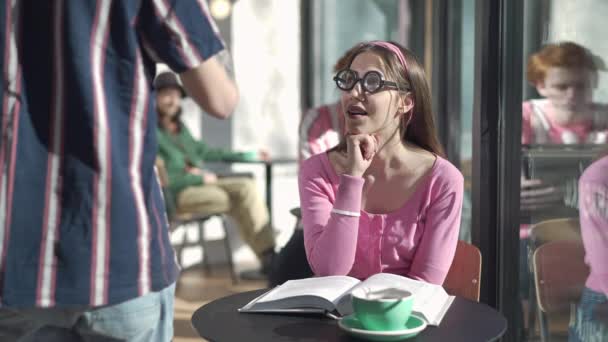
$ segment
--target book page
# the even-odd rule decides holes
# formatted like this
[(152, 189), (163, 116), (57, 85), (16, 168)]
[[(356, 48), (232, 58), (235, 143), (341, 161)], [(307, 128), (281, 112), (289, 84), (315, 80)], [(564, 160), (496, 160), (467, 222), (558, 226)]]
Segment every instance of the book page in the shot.
[[(341, 296), (360, 282), (358, 279), (346, 276), (329, 276), (325, 277), (317, 277), (295, 280), (290, 280), (255, 299), (243, 307), (241, 311), (252, 311), (256, 310), (273, 311), (284, 311), (289, 308), (293, 309), (302, 308), (323, 308), (329, 310), (328, 306), (332, 306)], [(330, 311), (334, 309), (333, 306)]]
[[(397, 275), (385, 273), (380, 273), (372, 276), (355, 287), (353, 290), (363, 287), (371, 291), (375, 291), (390, 288), (396, 288), (409, 291), (415, 295), (414, 302), (413, 311), (424, 317), (425, 320), (431, 325), (438, 325), (454, 298), (450, 297), (441, 286), (411, 279)], [(340, 305), (337, 310), (342, 314), (347, 314), (353, 311), (351, 307)], [(348, 300), (344, 299), (340, 304), (344, 304)]]

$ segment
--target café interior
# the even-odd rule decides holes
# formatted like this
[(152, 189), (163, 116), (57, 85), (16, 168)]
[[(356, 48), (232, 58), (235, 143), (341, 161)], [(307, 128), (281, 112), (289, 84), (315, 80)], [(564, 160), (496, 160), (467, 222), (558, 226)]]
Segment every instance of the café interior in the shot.
[[(589, 203), (580, 197), (579, 179), (587, 167), (600, 157), (606, 147), (606, 136), (580, 140), (562, 131), (559, 139), (531, 139), (525, 109), (557, 98), (530, 76), (531, 61), (546, 45), (570, 42), (585, 49), (595, 64), (592, 74), (575, 85), (572, 92), (580, 92), (593, 101), (599, 115), (608, 116), (608, 78), (604, 61), (608, 56), (608, 45), (599, 24), (608, 16), (608, 3), (603, 0), (289, 0), (209, 0), (209, 9), (232, 56), (236, 81), (242, 96), (233, 117), (222, 121), (208, 117), (190, 100), (185, 98), (183, 118), (195, 137), (203, 137), (207, 144), (240, 150), (265, 149), (272, 163), (233, 163), (213, 166), (216, 172), (242, 172), (252, 174), (269, 207), (278, 253), (299, 229), (298, 160), (302, 143), (302, 120), (309, 109), (336, 102), (340, 95), (333, 79), (336, 60), (357, 41), (393, 40), (413, 51), (423, 66), (430, 86), (437, 129), (448, 160), (459, 169), (465, 179), (459, 238), (479, 251), (476, 300), (498, 311), (507, 322), (501, 341), (566, 341), (590, 270), (579, 212)], [(248, 276), (246, 272), (259, 266), (254, 254), (243, 242), (229, 218), (213, 217), (203, 220), (185, 220), (172, 224), (171, 237), (182, 268), (175, 295), (175, 342), (202, 340), (190, 323), (193, 312), (205, 305), (226, 296), (267, 287), (267, 279)], [(557, 89), (567, 93), (569, 85), (557, 79)]]

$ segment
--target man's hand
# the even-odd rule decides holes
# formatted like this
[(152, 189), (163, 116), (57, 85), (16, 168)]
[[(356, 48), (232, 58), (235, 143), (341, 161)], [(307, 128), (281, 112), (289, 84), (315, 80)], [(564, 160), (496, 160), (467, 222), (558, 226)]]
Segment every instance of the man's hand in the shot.
[(206, 171), (202, 171), (202, 176), (204, 184), (211, 184), (216, 183), (218, 179), (216, 174), (211, 172)]
[(270, 155), (268, 151), (264, 150), (260, 150), (258, 153), (258, 158), (263, 161), (269, 161), (270, 159)]

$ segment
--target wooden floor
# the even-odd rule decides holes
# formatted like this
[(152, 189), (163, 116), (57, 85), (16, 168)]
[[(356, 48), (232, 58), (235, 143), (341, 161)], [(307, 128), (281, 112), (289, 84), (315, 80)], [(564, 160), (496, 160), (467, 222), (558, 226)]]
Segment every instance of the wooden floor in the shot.
[(194, 330), (191, 325), (190, 319), (194, 311), (203, 305), (213, 300), (230, 294), (267, 287), (265, 281), (251, 281), (241, 280), (237, 285), (233, 285), (230, 276), (228, 269), (220, 266), (213, 266), (211, 274), (205, 275), (202, 269), (191, 269), (182, 272), (177, 286), (175, 302), (174, 335), (173, 342), (181, 342), (204, 341)]

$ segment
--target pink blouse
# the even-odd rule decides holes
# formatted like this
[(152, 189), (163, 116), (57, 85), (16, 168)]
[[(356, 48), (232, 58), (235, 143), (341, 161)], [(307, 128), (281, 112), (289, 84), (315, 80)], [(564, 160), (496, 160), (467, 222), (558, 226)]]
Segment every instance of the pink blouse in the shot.
[(581, 232), (585, 249), (585, 261), (590, 267), (590, 274), (586, 282), (586, 286), (592, 290), (602, 293), (608, 296), (608, 172), (608, 156), (591, 164), (585, 171), (579, 180), (579, 196), (580, 200), (579, 205)]
[[(327, 153), (320, 153), (303, 162), (300, 170), (299, 185), (302, 216), (307, 257), (313, 271), (317, 276), (336, 275), (347, 275), (362, 279), (381, 272), (393, 273), (441, 285), (446, 277), (454, 256), (459, 231), (464, 185), (461, 172), (446, 160), (438, 157), (430, 172), (419, 184), (410, 198), (396, 211), (385, 214), (366, 213), (361, 207), (364, 178), (345, 175), (337, 175), (329, 161)], [(334, 208), (340, 211), (360, 213), (360, 218), (332, 212)]]

